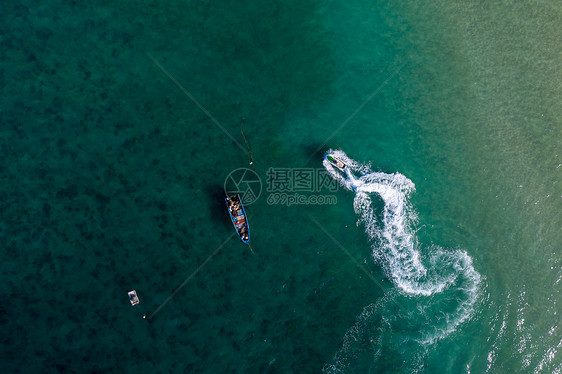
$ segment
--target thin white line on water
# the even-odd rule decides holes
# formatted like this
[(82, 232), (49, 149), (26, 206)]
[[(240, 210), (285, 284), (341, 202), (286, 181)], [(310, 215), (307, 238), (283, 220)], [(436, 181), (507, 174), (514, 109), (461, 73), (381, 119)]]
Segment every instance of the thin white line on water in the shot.
[(185, 279), (181, 285), (177, 287), (167, 299), (163, 302), (158, 307), (147, 319), (149, 320), (153, 318), (175, 295), (198, 273), (230, 240), (238, 233), (235, 232), (228, 237), (210, 256), (208, 256), (206, 260), (193, 272)]
[(192, 94), (179, 83), (175, 77), (164, 68), (159, 61), (154, 58), (151, 54), (147, 53), (148, 56), (161, 71), (171, 80), (175, 83), (178, 88), (194, 103), (196, 104), (198, 108), (206, 114), (213, 122), (218, 127), (233, 141), (241, 148), (245, 154), (248, 150), (241, 145), (239, 141), (234, 138), (226, 129)]
[[(313, 221), (336, 245), (363, 271), (384, 293), (386, 290), (380, 282), (360, 264), (346, 248), (336, 239), (331, 235), (327, 229), (325, 229), (323, 225), (312, 216), (313, 215), (308, 214), (309, 219)], [(392, 300), (395, 304), (399, 306), (401, 309), (406, 310), (402, 305), (395, 300)]]
[(407, 63), (403, 63), (388, 76), (369, 96), (336, 130), (310, 155), (306, 162), (306, 165), (333, 137), (344, 127), (364, 108), (366, 104), (370, 102), (380, 91), (404, 66)]

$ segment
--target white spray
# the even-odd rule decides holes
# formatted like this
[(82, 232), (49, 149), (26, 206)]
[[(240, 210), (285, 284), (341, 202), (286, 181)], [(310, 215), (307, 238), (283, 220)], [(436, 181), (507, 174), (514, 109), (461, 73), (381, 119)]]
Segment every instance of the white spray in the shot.
[[(389, 279), (397, 286), (400, 293), (406, 297), (426, 297), (441, 293), (447, 289), (464, 294), (455, 308), (455, 312), (447, 315), (435, 325), (431, 326), (425, 332), (420, 328), (421, 334), (416, 341), (425, 346), (445, 337), (470, 316), (477, 298), (481, 275), (473, 267), (472, 260), (464, 250), (445, 250), (437, 246), (431, 247), (431, 252), (423, 263), (413, 227), (417, 220), (416, 215), (409, 202), (409, 198), (415, 187), (411, 180), (399, 173), (389, 174), (372, 171), (369, 165), (363, 165), (351, 159), (341, 150), (329, 150), (328, 153), (346, 163), (345, 174), (336, 169), (325, 159), (323, 163), (328, 172), (346, 188), (355, 192), (354, 208), (359, 217), (359, 223), (364, 225), (366, 232), (372, 243), (373, 257), (380, 265)], [(383, 211), (377, 215), (372, 198), (373, 194), (378, 195), (384, 203)], [(357, 335), (357, 326), (347, 333)], [(420, 300), (420, 310), (422, 303), (426, 305), (431, 300)], [(353, 172), (363, 174), (358, 179)]]

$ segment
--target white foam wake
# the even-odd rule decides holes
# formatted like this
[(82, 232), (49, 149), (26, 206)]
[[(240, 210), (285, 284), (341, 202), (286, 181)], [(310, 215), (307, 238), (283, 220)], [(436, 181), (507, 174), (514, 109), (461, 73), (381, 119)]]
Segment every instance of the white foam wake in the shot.
[[(399, 173), (389, 174), (372, 171), (369, 165), (363, 165), (351, 159), (341, 150), (329, 150), (328, 152), (343, 161), (347, 166), (344, 174), (336, 169), (325, 159), (323, 163), (328, 172), (346, 188), (355, 192), (354, 208), (359, 217), (359, 223), (364, 225), (366, 232), (372, 243), (373, 258), (382, 268), (389, 279), (397, 286), (402, 297), (416, 297), (416, 318), (421, 325), (419, 329), (420, 335), (412, 339), (423, 345), (428, 345), (447, 336), (470, 316), (477, 298), (481, 275), (474, 269), (470, 256), (464, 250), (446, 250), (436, 246), (429, 248), (430, 254), (422, 258), (413, 226), (417, 221), (416, 213), (409, 202), (410, 194), (416, 190), (411, 180)], [(384, 308), (370, 306), (366, 309), (360, 318), (364, 325), (367, 316)], [(442, 302), (427, 297), (444, 293), (452, 293), (444, 297)], [(355, 326), (348, 332), (355, 336), (359, 327)], [(429, 316), (430, 309), (442, 317)], [(381, 212), (379, 199), (382, 199), (383, 207)], [(353, 173), (363, 174), (357, 178)], [(446, 311), (435, 310), (443, 307)]]

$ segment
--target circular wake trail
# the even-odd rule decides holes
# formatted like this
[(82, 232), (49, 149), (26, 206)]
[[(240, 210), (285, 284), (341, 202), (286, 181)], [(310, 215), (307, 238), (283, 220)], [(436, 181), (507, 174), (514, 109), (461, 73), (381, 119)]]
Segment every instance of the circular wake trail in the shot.
[[(358, 318), (357, 322), (345, 335), (343, 348), (334, 356), (335, 363), (324, 368), (329, 372), (340, 372), (354, 361), (350, 358), (366, 348), (356, 346), (362, 341), (367, 341), (370, 348), (364, 354), (393, 350), (399, 355), (404, 348), (384, 346), (407, 342), (408, 350), (416, 349), (408, 345), (413, 341), (421, 352), (431, 344), (449, 335), (472, 314), (478, 293), (481, 276), (474, 268), (470, 257), (464, 250), (448, 250), (435, 246), (430, 247), (427, 256), (422, 257), (413, 226), (417, 221), (416, 213), (409, 203), (409, 198), (415, 187), (410, 179), (399, 173), (389, 174), (372, 171), (369, 165), (363, 165), (351, 159), (341, 150), (330, 150), (326, 153), (340, 159), (347, 166), (343, 172), (335, 168), (325, 159), (323, 164), (332, 177), (348, 190), (355, 192), (354, 209), (372, 244), (372, 255), (387, 276), (397, 288), (375, 305), (368, 306)], [(402, 336), (397, 339), (390, 339), (384, 331), (401, 332)], [(400, 305), (399, 311), (390, 316), (385, 314), (392, 309), (391, 304)], [(357, 178), (354, 173), (363, 175)], [(412, 363), (413, 369), (418, 363)]]

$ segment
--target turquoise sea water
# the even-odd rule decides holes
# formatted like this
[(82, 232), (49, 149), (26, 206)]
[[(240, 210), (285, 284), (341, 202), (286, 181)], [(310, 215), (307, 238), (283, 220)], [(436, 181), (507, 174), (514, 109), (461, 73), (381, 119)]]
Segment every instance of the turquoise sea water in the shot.
[[(562, 6), (556, 1), (514, 2), (371, 2), (354, 0), (345, 2), (100, 2), (89, 4), (67, 1), (0, 3), (1, 219), (0, 223), (2, 344), (0, 367), (6, 373), (140, 372), (145, 373), (561, 373), (562, 201)], [(334, 196), (337, 204), (272, 204), (268, 169), (326, 168), (321, 159), (327, 149), (343, 151), (366, 190), (356, 191), (344, 179), (337, 191), (301, 192)], [(235, 238), (223, 201), (223, 182), (232, 170), (250, 165), (241, 129), (247, 138), (263, 190), (259, 199), (247, 207), (255, 256)], [(135, 288), (142, 304), (131, 308), (126, 293)]]

